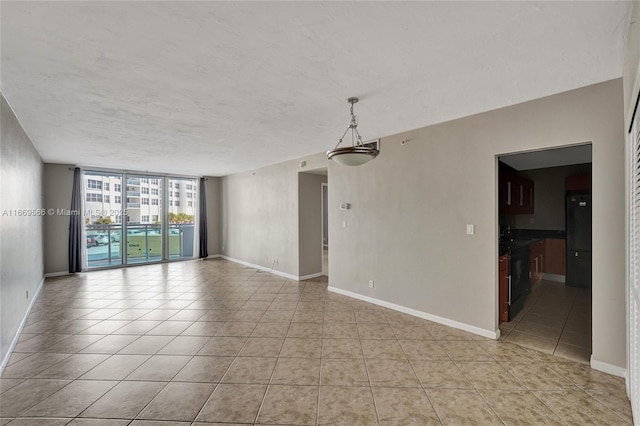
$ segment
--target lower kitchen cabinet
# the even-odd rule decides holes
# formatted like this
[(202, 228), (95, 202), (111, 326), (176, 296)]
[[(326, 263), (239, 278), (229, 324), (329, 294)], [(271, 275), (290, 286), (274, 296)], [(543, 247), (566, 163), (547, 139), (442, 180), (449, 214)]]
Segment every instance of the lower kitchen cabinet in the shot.
[(545, 273), (564, 276), (566, 273), (566, 239), (546, 239), (545, 244)]
[(505, 322), (509, 320), (509, 260), (508, 253), (499, 257), (499, 323)]

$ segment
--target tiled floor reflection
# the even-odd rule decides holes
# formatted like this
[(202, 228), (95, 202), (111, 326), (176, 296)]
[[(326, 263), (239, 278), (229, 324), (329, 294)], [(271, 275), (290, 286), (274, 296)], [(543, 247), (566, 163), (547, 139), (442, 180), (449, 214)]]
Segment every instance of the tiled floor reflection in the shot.
[(561, 283), (541, 280), (537, 282), (525, 302), (524, 308), (512, 321), (501, 324), (501, 339), (511, 343), (587, 364), (590, 362), (592, 325), (591, 314), (591, 290), (582, 288), (568, 287)]
[(586, 365), (503, 341), (497, 342), (326, 291), (326, 277), (299, 283), (217, 259), (101, 271), (47, 280), (0, 381), (0, 425), (128, 425), (253, 424), (285, 425), (574, 424), (631, 424), (631, 414), (622, 379), (592, 370)]

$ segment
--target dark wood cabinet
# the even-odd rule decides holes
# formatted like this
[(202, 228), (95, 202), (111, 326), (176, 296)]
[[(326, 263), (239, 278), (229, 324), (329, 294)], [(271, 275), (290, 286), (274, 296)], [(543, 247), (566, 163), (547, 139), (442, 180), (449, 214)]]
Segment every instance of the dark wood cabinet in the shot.
[(565, 183), (566, 191), (587, 191), (591, 190), (591, 177), (588, 175), (580, 175), (578, 176), (570, 176), (566, 177)]
[(529, 246), (530, 276), (530, 284), (531, 286), (536, 282), (542, 278), (545, 271), (545, 262), (546, 258), (545, 254), (545, 240), (541, 240), (533, 243)]
[(509, 282), (509, 260), (508, 253), (499, 257), (499, 323), (505, 322), (509, 320), (509, 288), (508, 290)]
[(534, 186), (534, 182), (521, 176), (510, 173), (501, 173), (499, 181), (500, 189), (500, 214), (533, 214), (535, 201)]
[(544, 272), (549, 274), (562, 275), (566, 275), (566, 239), (546, 239), (545, 244), (545, 268)]

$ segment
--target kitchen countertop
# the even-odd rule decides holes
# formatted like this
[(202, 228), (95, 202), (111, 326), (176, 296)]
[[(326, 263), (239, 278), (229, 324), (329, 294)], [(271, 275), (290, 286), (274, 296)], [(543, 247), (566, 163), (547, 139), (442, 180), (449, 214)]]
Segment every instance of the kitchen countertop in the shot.
[(499, 240), (499, 255), (508, 254), (515, 250), (521, 250), (538, 241), (549, 238), (566, 239), (566, 232), (563, 230), (544, 230), (522, 229), (514, 229), (512, 232), (512, 238), (509, 239), (503, 238)]
[(562, 239), (566, 239), (566, 232), (563, 230), (544, 230), (522, 229), (515, 229), (511, 232), (514, 238), (523, 240), (530, 239), (544, 239), (549, 238)]

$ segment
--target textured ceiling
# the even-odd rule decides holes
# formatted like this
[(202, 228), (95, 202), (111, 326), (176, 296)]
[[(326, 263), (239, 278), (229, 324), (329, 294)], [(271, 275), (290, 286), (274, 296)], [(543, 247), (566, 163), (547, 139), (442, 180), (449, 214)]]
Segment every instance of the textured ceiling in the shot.
[(630, 8), (629, 2), (272, 2), (13, 2), (1, 1), (1, 89), (45, 161), (192, 175), (226, 175), (333, 148), (348, 122), (347, 96), (360, 96), (356, 111), (364, 139), (376, 138), (592, 84), (621, 76)]

